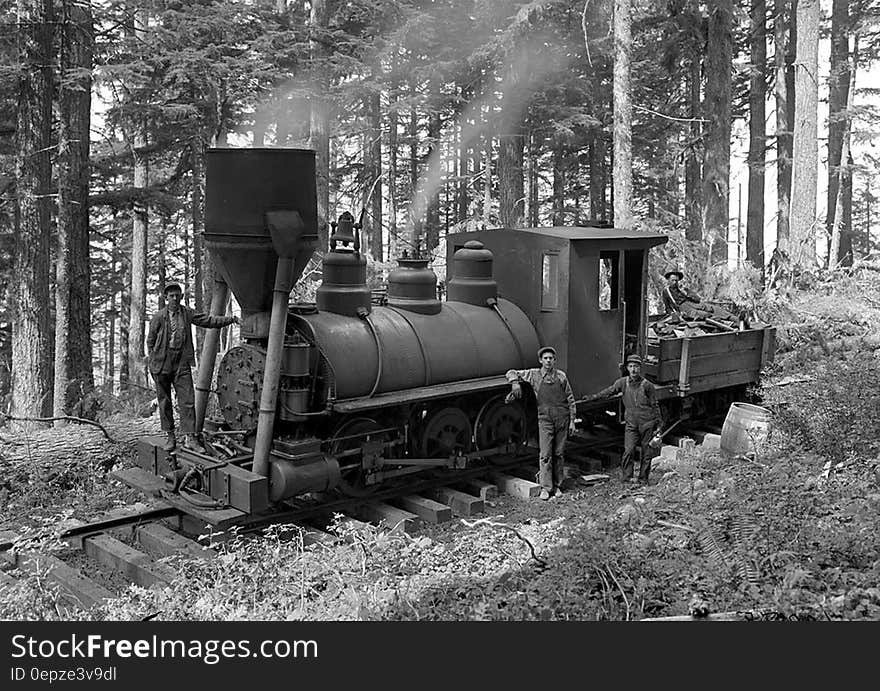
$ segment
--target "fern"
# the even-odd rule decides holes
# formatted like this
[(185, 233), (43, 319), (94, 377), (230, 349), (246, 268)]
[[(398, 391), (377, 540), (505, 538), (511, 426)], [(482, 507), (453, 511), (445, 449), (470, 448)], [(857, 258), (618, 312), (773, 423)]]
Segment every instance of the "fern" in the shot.
[(721, 545), (722, 541), (718, 539), (711, 526), (706, 523), (697, 530), (696, 538), (704, 554), (706, 554), (712, 564), (720, 570), (725, 571), (729, 569), (729, 564), (727, 558)]

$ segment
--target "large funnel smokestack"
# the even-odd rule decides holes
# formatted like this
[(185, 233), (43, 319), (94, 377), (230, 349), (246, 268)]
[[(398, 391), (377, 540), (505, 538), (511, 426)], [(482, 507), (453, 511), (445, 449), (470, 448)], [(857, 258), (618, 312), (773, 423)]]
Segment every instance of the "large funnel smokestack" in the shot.
[(278, 256), (286, 251), (275, 245), (267, 225), (266, 214), (275, 211), (297, 211), (302, 221), (300, 238), (275, 238), (276, 243), (288, 239), (299, 246), (298, 251), (288, 257), (293, 259), (292, 287), (305, 267), (314, 248), (310, 235), (317, 241), (317, 202), (314, 151), (297, 149), (225, 149), (210, 149), (207, 153), (206, 182), (206, 228), (204, 234), (205, 244), (211, 252), (217, 267), (242, 309), (245, 320), (242, 331), (244, 337), (267, 337), (268, 319), (248, 319), (251, 315), (268, 312), (272, 306)]

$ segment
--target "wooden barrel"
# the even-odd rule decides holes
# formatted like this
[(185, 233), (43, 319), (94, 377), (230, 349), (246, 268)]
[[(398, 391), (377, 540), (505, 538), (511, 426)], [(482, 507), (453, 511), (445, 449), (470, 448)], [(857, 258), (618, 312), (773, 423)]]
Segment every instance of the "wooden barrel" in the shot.
[(730, 407), (722, 428), (720, 444), (722, 451), (734, 455), (753, 453), (761, 448), (768, 438), (770, 431), (771, 412), (763, 407), (746, 403), (734, 402)]

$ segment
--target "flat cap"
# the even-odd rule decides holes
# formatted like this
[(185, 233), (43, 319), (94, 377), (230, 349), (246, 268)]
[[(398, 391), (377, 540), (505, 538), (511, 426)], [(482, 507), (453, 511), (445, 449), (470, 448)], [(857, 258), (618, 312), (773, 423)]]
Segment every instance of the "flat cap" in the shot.
[(549, 346), (544, 346), (539, 349), (538, 353), (538, 357), (541, 358), (545, 352), (550, 352), (555, 356), (557, 355), (556, 351), (553, 347)]
[(636, 354), (631, 354), (626, 357), (625, 364), (633, 363), (642, 364), (643, 362), (642, 358)]

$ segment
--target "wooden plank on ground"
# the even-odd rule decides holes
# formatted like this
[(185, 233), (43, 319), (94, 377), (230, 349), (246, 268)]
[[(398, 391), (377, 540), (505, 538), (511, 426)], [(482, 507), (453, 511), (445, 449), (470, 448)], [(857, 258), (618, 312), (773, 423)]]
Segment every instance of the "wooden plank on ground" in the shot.
[(396, 530), (410, 534), (417, 532), (422, 520), (416, 515), (408, 511), (381, 502), (359, 505), (352, 510), (352, 514), (358, 519), (380, 524), (392, 531)]
[(166, 486), (163, 480), (140, 468), (127, 468), (111, 472), (110, 476), (133, 488), (138, 490), (148, 496), (160, 496), (160, 493)]
[(497, 485), (493, 483), (478, 479), (469, 479), (457, 484), (464, 491), (473, 493), (480, 497), (484, 502), (497, 498), (499, 491)]
[(497, 473), (493, 476), (500, 491), (515, 497), (528, 500), (539, 496), (542, 488), (536, 483), (503, 473)]
[(212, 549), (205, 549), (198, 543), (177, 533), (158, 523), (152, 523), (135, 528), (135, 535), (138, 542), (146, 549), (164, 556), (179, 554), (207, 560), (217, 556)]
[(452, 509), (448, 506), (432, 499), (417, 495), (408, 495), (397, 498), (394, 502), (402, 508), (415, 514), (427, 522), (432, 523), (442, 523), (451, 520), (452, 516)]
[(145, 587), (155, 584), (167, 584), (172, 580), (175, 574), (172, 570), (165, 566), (156, 563), (147, 555), (106, 534), (88, 537), (84, 541), (84, 552), (101, 564), (118, 571), (136, 583)]
[(449, 487), (440, 487), (429, 491), (428, 494), (431, 498), (450, 507), (454, 515), (459, 516), (468, 517), (484, 511), (484, 503), (482, 499)]
[(48, 576), (79, 603), (83, 607), (88, 608), (105, 600), (117, 597), (114, 593), (86, 577), (78, 570), (69, 566), (54, 556), (34, 553), (18, 554), (17, 565), (21, 569), (32, 572), (38, 571), (45, 572), (48, 568)]

